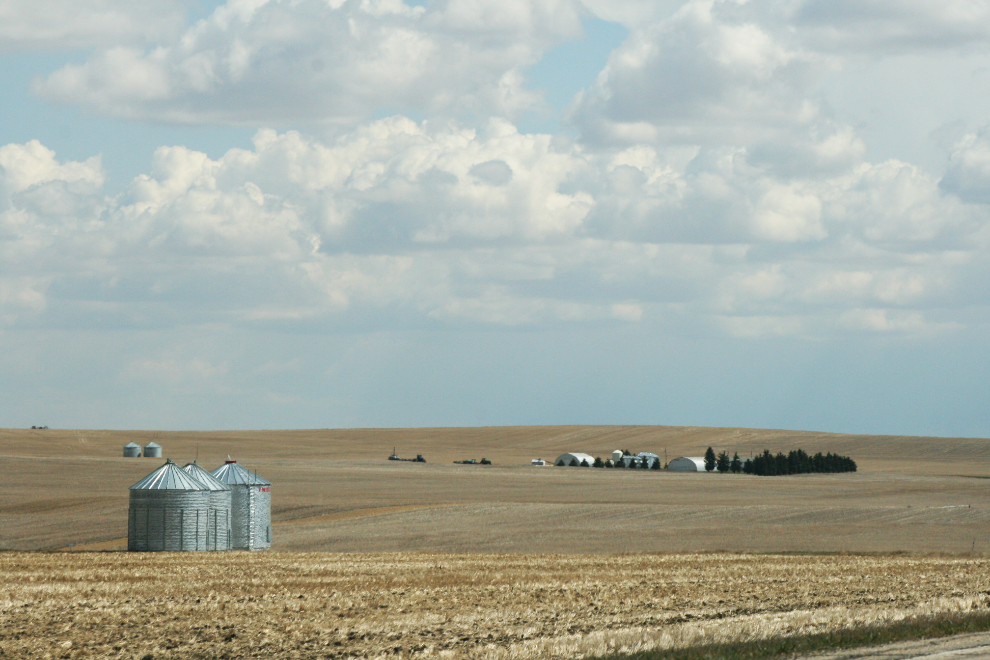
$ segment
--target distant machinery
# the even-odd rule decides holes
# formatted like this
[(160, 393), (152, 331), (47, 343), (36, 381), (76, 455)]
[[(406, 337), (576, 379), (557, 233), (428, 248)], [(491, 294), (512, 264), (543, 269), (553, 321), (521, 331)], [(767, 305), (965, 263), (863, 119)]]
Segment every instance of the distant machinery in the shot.
[(131, 442), (123, 447), (123, 457), (141, 457), (141, 448), (137, 443)]
[(246, 469), (228, 456), (224, 464), (213, 470), (211, 474), (220, 482), (231, 488), (231, 548), (236, 549), (259, 550), (270, 547), (272, 538), (271, 519), (271, 483)]
[(129, 488), (128, 551), (202, 551), (208, 548), (208, 527), (210, 516), (210, 490), (169, 460), (166, 463)]
[(162, 457), (162, 448), (157, 442), (152, 441), (143, 447), (144, 454), (143, 452), (144, 457), (154, 457), (158, 458)]

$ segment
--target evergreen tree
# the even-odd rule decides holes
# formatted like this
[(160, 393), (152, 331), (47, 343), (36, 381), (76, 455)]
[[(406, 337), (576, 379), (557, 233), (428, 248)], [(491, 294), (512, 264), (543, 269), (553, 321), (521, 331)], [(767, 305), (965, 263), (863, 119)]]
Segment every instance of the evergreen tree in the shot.
[(624, 468), (626, 467), (624, 458), (621, 457), (614, 461), (614, 467), (617, 468)]
[(716, 457), (712, 447), (708, 447), (705, 454), (704, 459), (705, 470), (709, 472), (715, 469), (716, 463)]
[(587, 461), (587, 459), (582, 459), (580, 465), (580, 467), (590, 467)]
[(730, 471), (738, 474), (742, 469), (742, 464), (740, 460), (737, 452), (735, 452), (730, 464)]
[(662, 469), (661, 464), (659, 458), (655, 460), (654, 460), (651, 467), (652, 470), (660, 470)]
[(577, 460), (576, 458), (572, 458), (569, 464), (572, 467), (576, 467), (579, 465)]
[(598, 468), (603, 468), (604, 464), (601, 458), (600, 457), (596, 457), (594, 462), (593, 467)]
[(729, 468), (730, 460), (726, 451), (723, 451), (718, 454), (716, 462), (716, 468), (720, 473), (724, 473), (728, 472)]

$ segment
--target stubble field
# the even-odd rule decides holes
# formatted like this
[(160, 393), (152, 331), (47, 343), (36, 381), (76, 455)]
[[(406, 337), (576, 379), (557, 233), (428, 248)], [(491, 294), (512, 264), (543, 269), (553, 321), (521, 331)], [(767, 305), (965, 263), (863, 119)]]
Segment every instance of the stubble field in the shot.
[[(470, 429), (389, 429), (184, 433), (0, 430), (0, 475), (4, 492), (0, 507), (0, 550), (112, 549), (125, 547), (128, 488), (162, 463), (161, 459), (122, 459), (121, 447), (131, 440), (142, 446), (153, 439), (164, 447), (164, 455), (181, 464), (199, 456), (199, 463), (212, 469), (230, 455), (272, 482), (273, 548), (282, 551), (552, 553), (694, 552), (698, 551), (990, 553), (990, 441), (979, 439), (856, 436), (799, 432), (671, 427), (518, 427)], [(530, 459), (576, 450), (607, 457), (615, 448), (675, 455), (701, 455), (707, 446), (747, 455), (765, 448), (775, 451), (799, 448), (852, 456), (860, 466), (859, 473), (773, 477), (529, 466)], [(427, 464), (386, 461), (394, 446), (401, 456), (426, 455)], [(454, 460), (487, 457), (494, 465), (453, 465)]]
[[(797, 634), (893, 621), (913, 615), (988, 608), (990, 597), (990, 441), (979, 439), (854, 436), (778, 431), (660, 427), (522, 427), (518, 428), (189, 433), (0, 430), (0, 650), (0, 658), (431, 658), (550, 659)], [(127, 488), (161, 464), (163, 459), (122, 459), (121, 446), (153, 440), (180, 465), (194, 458), (210, 469), (230, 455), (273, 482), (273, 551), (260, 553), (126, 554)], [(859, 473), (763, 478), (748, 476), (529, 466), (529, 460), (575, 450), (606, 457), (614, 449), (699, 456), (708, 445), (740, 454), (798, 448), (853, 456)], [(402, 456), (426, 455), (428, 464), (386, 461), (394, 446)], [(491, 458), (492, 466), (454, 465), (454, 459)]]
[(269, 553), (244, 554), (2, 553), (0, 557), (4, 586), (0, 600), (0, 657), (63, 658), (105, 657), (110, 658), (409, 658), (556, 659), (720, 641), (749, 640), (891, 622), (911, 615), (986, 609), (990, 595), (990, 562), (984, 559), (923, 557), (771, 556), (711, 554), (606, 556)]

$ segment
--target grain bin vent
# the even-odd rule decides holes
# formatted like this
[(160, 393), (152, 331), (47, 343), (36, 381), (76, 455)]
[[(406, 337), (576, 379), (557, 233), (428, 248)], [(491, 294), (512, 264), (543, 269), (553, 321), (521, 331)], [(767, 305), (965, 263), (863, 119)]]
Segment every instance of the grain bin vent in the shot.
[(212, 550), (222, 551), (231, 549), (231, 505), (232, 499), (231, 488), (217, 479), (194, 460), (181, 469), (194, 478), (210, 491), (210, 509), (207, 528), (207, 550)]
[(270, 547), (272, 535), (271, 524), (271, 483), (246, 469), (228, 456), (228, 460), (210, 473), (231, 489), (232, 549), (258, 550)]
[(210, 505), (210, 490), (169, 460), (130, 488), (130, 501), (128, 523), (128, 549), (132, 551), (201, 551), (207, 549), (207, 535)]

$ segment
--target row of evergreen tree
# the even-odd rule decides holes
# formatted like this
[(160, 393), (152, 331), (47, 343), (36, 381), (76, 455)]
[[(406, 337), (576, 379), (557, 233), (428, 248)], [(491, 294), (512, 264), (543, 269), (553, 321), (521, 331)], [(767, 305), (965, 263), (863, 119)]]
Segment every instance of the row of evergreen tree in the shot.
[(763, 476), (770, 476), (809, 473), (826, 473), (855, 472), (857, 468), (855, 461), (849, 457), (828, 453), (824, 455), (820, 452), (811, 457), (802, 449), (792, 450), (786, 455), (779, 451), (775, 456), (765, 449), (762, 454), (741, 462), (737, 454), (730, 460), (725, 450), (716, 456), (713, 450), (710, 446), (705, 453), (705, 467), (707, 471), (717, 470), (721, 472), (741, 472)]
[(765, 476), (785, 475), (807, 473), (829, 473), (852, 472), (858, 471), (854, 459), (829, 452), (824, 455), (819, 452), (812, 456), (800, 449), (790, 451), (787, 455), (780, 452), (775, 455), (766, 450), (761, 454), (754, 457), (746, 463), (747, 473)]

